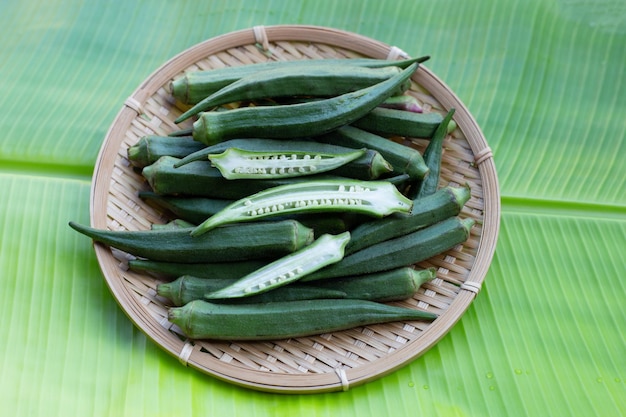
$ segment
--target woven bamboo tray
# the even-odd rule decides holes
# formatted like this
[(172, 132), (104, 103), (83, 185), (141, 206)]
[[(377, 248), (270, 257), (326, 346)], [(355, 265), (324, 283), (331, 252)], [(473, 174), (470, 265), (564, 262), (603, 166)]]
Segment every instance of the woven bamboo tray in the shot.
[[(438, 271), (436, 279), (424, 285), (414, 298), (397, 304), (412, 308), (421, 308), (441, 315), (432, 323), (412, 322), (377, 325), (309, 337), (269, 342), (236, 343), (186, 340), (167, 320), (166, 301), (156, 296), (157, 278), (127, 271), (128, 255), (100, 244), (94, 244), (96, 255), (108, 286), (120, 306), (134, 324), (163, 349), (178, 358), (182, 364), (231, 383), (263, 391), (290, 393), (308, 393), (343, 390), (378, 378), (407, 364), (436, 344), (459, 320), (479, 291), (494, 253), (499, 227), (500, 203), (497, 177), (491, 151), (474, 119), (454, 93), (424, 65), (413, 76), (409, 92), (420, 100), (425, 111), (445, 113), (454, 106), (457, 127), (445, 140), (440, 186), (471, 184), (472, 195), (460, 215), (477, 221), (466, 243), (422, 263), (418, 267), (435, 267)], [(274, 60), (363, 57), (398, 59), (407, 56), (401, 49), (355, 34), (325, 27), (282, 25), (247, 29), (219, 36), (196, 45), (172, 58), (147, 78), (124, 104), (109, 130), (100, 151), (94, 173), (90, 206), (92, 227), (126, 230), (148, 229), (152, 223), (166, 223), (170, 218), (137, 198), (137, 191), (148, 189), (148, 185), (131, 167), (126, 156), (127, 149), (146, 134), (166, 135), (175, 130), (191, 127), (191, 123), (177, 125), (172, 122), (182, 112), (175, 107), (168, 84), (185, 72)], [(402, 137), (404, 145), (424, 150), (426, 141)], [(425, 51), (434, 56), (437, 51)]]

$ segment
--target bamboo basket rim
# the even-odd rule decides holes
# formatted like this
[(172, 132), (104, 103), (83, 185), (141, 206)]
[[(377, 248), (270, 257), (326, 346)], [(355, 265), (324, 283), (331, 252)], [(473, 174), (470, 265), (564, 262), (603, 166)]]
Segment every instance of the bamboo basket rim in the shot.
[[(297, 373), (261, 370), (256, 362), (264, 353), (256, 353), (255, 344), (233, 343), (228, 349), (252, 348), (236, 363), (209, 355), (212, 350), (211, 342), (197, 343), (174, 336), (166, 321), (155, 312), (154, 301), (157, 293), (142, 278), (125, 271), (123, 256), (104, 245), (94, 243), (94, 250), (107, 285), (119, 306), (131, 321), (156, 344), (179, 360), (182, 364), (219, 379), (255, 390), (283, 393), (313, 393), (344, 390), (384, 376), (406, 365), (429, 350), (458, 322), (479, 292), (495, 251), (500, 221), (500, 195), (493, 155), (478, 125), (466, 107), (448, 86), (422, 64), (411, 80), (435, 99), (444, 111), (454, 107), (457, 130), (473, 161), (462, 161), (477, 172), (481, 194), (476, 197), (479, 207), (472, 209), (481, 220), (472, 262), (456, 293), (437, 319), (423, 328), (419, 336), (364, 364), (352, 366), (340, 365), (322, 370), (314, 368)], [(300, 59), (315, 57), (316, 48), (306, 49), (310, 45), (367, 57), (394, 59), (408, 57), (401, 49), (358, 34), (328, 27), (307, 25), (276, 25), (254, 27), (217, 36), (195, 45), (177, 54), (154, 71), (123, 104), (104, 139), (94, 168), (90, 198), (90, 215), (92, 228), (148, 228), (150, 219), (144, 217), (137, 201), (130, 191), (118, 189), (120, 183), (130, 182), (132, 188), (138, 180), (124, 172), (124, 150), (130, 130), (137, 129), (137, 122), (148, 129), (172, 131), (178, 128), (167, 115), (153, 115), (152, 120), (158, 119), (159, 125), (142, 125), (148, 107), (157, 99), (172, 79), (205, 59), (229, 52), (241, 60), (274, 59), (277, 53), (286, 52), (295, 43), (304, 45), (303, 51), (290, 52), (304, 54)], [(314, 355), (307, 346), (294, 355), (288, 342), (281, 341), (274, 355), (308, 368), (306, 355)], [(158, 103), (163, 113), (172, 103)], [(246, 355), (254, 356), (254, 365), (247, 363)], [(331, 364), (335, 362), (332, 351), (326, 359)], [(149, 213), (145, 216), (158, 219), (159, 213)], [(273, 365), (266, 360), (259, 360), (269, 366)]]

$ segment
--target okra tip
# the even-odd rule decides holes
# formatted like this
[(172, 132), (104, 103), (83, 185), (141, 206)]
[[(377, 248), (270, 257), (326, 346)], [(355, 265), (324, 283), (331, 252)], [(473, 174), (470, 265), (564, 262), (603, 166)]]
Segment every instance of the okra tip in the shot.
[(96, 233), (95, 235), (96, 230), (91, 228), (91, 227), (83, 225), (73, 221), (71, 221), (68, 223), (71, 228), (80, 233), (90, 238), (95, 239), (96, 235)]

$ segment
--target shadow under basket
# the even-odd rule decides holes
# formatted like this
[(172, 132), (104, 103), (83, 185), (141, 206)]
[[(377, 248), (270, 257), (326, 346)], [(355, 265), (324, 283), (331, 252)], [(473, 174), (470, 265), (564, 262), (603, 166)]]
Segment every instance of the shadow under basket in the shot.
[[(413, 76), (409, 93), (422, 103), (424, 111), (444, 113), (454, 107), (456, 127), (446, 138), (439, 186), (470, 184), (471, 196), (459, 216), (476, 220), (469, 239), (462, 245), (418, 264), (418, 268), (435, 267), (438, 277), (423, 286), (413, 298), (394, 304), (438, 313), (439, 317), (431, 322), (399, 322), (355, 328), (327, 334), (267, 342), (224, 342), (187, 340), (167, 319), (167, 302), (156, 295), (158, 278), (129, 271), (127, 263), (129, 255), (100, 244), (93, 245), (105, 279), (115, 299), (131, 321), (155, 343), (185, 365), (224, 381), (262, 391), (289, 393), (310, 393), (345, 390), (381, 377), (407, 364), (430, 349), (456, 324), (479, 292), (494, 253), (499, 229), (500, 203), (497, 176), (491, 151), (479, 127), (464, 105), (437, 76), (422, 65)], [(276, 60), (296, 60), (363, 57), (395, 59), (408, 58), (402, 50), (356, 34), (325, 27), (292, 25), (253, 27), (219, 36), (196, 45), (175, 56), (150, 75), (124, 103), (109, 130), (100, 151), (94, 171), (90, 205), (92, 227), (116, 230), (148, 230), (153, 223), (165, 223), (172, 218), (139, 199), (137, 192), (150, 189), (143, 177), (134, 171), (127, 158), (127, 149), (145, 135), (167, 135), (174, 131), (191, 127), (190, 119), (178, 125), (173, 122), (181, 113), (169, 90), (169, 83), (186, 72)], [(403, 144), (424, 151), (427, 141), (413, 138), (403, 138)]]

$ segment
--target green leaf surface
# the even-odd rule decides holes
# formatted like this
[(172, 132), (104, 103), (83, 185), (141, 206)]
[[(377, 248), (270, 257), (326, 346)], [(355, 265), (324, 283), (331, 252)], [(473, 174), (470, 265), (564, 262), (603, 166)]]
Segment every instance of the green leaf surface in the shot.
[[(626, 315), (623, 302), (626, 297), (626, 117), (626, 3), (620, 0), (581, 1), (569, 0), (509, 0), (285, 1), (153, 1), (5, 0), (0, 3), (0, 92), (0, 186), (5, 196), (0, 201), (0, 371), (0, 398), (5, 416), (153, 416), (160, 415), (335, 416), (626, 416)], [(412, 56), (432, 55), (426, 65), (448, 84), (473, 113), (494, 152), (502, 196), (502, 220), (497, 250), (481, 291), (463, 318), (435, 347), (406, 366), (382, 378), (342, 393), (302, 395), (268, 394), (234, 386), (181, 365), (138, 330), (119, 307), (103, 281), (90, 241), (66, 227), (69, 220), (88, 224), (91, 175), (103, 137), (127, 97), (161, 64), (188, 47), (214, 36), (260, 24), (317, 24), (355, 32), (399, 47)]]

